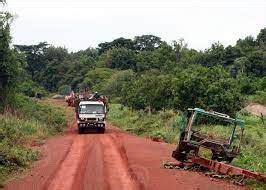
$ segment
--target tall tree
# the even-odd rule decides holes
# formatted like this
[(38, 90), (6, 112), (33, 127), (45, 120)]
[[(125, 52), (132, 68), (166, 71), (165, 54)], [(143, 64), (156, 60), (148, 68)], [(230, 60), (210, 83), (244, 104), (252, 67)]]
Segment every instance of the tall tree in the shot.
[(217, 42), (218, 43), (213, 43), (210, 48), (205, 51), (203, 56), (204, 58), (204, 62), (202, 63), (206, 66), (207, 66), (224, 65), (224, 61), (225, 51), (224, 47), (221, 43)]
[(30, 75), (32, 80), (34, 81), (38, 80), (40, 73), (44, 68), (45, 67), (44, 58), (44, 53), (47, 48), (48, 48), (49, 44), (46, 42), (40, 42), (39, 44), (35, 45), (14, 45), (15, 48), (18, 52), (23, 53), (24, 53), (26, 62), (27, 62), (26, 69)]
[(242, 56), (248, 56), (246, 55), (251, 53), (251, 52), (256, 50), (257, 48), (257, 44), (258, 44), (256, 40), (251, 36), (249, 36), (243, 39), (239, 39), (236, 44), (236, 47), (240, 52)]
[(130, 39), (126, 39), (122, 37), (120, 38), (118, 38), (110, 42), (101, 43), (98, 45), (99, 47), (98, 49), (100, 54), (101, 54), (111, 49), (118, 48), (124, 48), (133, 50), (134, 48), (134, 44), (132, 40)]
[(261, 30), (257, 37), (257, 41), (259, 45), (262, 49), (264, 49), (265, 52), (266, 50), (266, 27), (262, 29)]
[[(15, 56), (15, 52), (10, 48), (11, 38), (10, 31), (10, 27), (12, 20), (12, 15), (6, 12), (2, 11), (0, 11), (0, 111), (3, 111), (3, 109), (9, 102), (13, 97), (17, 83), (18, 78), (21, 70), (21, 66), (19, 61), (17, 60)], [(0, 1), (3, 2), (5, 1)]]
[(127, 48), (119, 48), (117, 49), (113, 49), (108, 51), (107, 54), (106, 63), (107, 67), (114, 69), (119, 69), (123, 70), (130, 69), (135, 70), (136, 68), (136, 56), (134, 51), (126, 49)]
[(44, 57), (44, 59), (45, 67), (41, 73), (41, 80), (39, 81), (44, 87), (50, 91), (57, 91), (59, 86), (64, 85), (60, 83), (63, 82), (64, 77), (69, 68), (69, 67), (65, 62), (68, 56), (68, 51), (64, 48), (51, 46), (45, 50)]
[(182, 38), (177, 41), (173, 41), (173, 45), (176, 57), (176, 63), (179, 63), (181, 58), (181, 54), (184, 49), (187, 48), (187, 44), (185, 43), (183, 38)]
[(136, 36), (134, 39), (134, 45), (136, 50), (141, 51), (151, 51), (159, 47), (162, 43), (162, 42), (161, 38), (153, 35), (144, 35), (140, 36)]

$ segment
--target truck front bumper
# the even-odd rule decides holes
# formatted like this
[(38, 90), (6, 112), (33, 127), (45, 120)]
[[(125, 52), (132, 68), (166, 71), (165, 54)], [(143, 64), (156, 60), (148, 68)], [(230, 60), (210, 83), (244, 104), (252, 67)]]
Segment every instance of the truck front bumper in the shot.
[(81, 128), (105, 128), (105, 123), (78, 123), (78, 127)]

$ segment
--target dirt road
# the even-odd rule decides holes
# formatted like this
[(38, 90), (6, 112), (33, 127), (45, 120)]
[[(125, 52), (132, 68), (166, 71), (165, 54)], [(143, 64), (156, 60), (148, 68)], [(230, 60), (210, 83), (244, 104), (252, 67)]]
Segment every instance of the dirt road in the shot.
[(159, 142), (154, 142), (148, 139), (137, 137), (126, 133), (118, 129), (112, 128), (108, 128), (106, 134), (88, 134), (78, 135), (75, 124), (71, 128), (67, 130), (65, 135), (57, 137), (53, 137), (40, 147), (43, 154), (43, 158), (36, 162), (30, 171), (26, 172), (23, 176), (8, 183), (4, 189), (13, 190), (104, 190), (140, 190), (148, 189), (153, 190), (202, 189), (217, 189), (246, 189), (246, 188), (234, 185), (224, 181), (214, 181), (203, 174), (189, 171), (169, 170), (161, 168), (163, 161), (173, 161), (170, 155), (175, 146)]

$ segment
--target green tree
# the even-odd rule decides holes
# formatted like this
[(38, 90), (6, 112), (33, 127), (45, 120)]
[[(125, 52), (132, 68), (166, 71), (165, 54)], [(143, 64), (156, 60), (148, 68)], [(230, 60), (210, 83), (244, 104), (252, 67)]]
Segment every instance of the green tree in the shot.
[(65, 64), (65, 61), (68, 56), (68, 51), (64, 48), (50, 46), (52, 47), (47, 48), (44, 53), (44, 57), (45, 67), (41, 73), (40, 81), (39, 82), (48, 90), (53, 92), (57, 91), (58, 87), (59, 87), (64, 84), (62, 83), (65, 75), (69, 67), (69, 66)]
[(257, 50), (257, 46), (258, 44), (255, 39), (251, 36), (249, 36), (243, 39), (239, 39), (237, 42), (235, 47), (236, 47), (241, 54), (241, 56), (246, 56), (250, 54), (251, 52)]
[(203, 64), (207, 66), (224, 65), (224, 61), (225, 53), (224, 46), (218, 42), (219, 43), (215, 43), (211, 45), (211, 48), (207, 49), (205, 52), (205, 54), (206, 58), (204, 63)]
[(171, 107), (173, 98), (174, 98), (173, 93), (173, 79), (171, 76), (167, 75), (157, 75), (150, 73), (152, 74), (147, 74), (143, 75), (137, 80), (133, 81), (124, 89), (125, 93), (125, 97), (122, 98), (122, 102), (126, 105), (136, 109), (141, 109), (150, 108), (154, 110), (159, 110), (163, 108), (167, 108)]
[(48, 47), (49, 46), (47, 42), (40, 42), (39, 44), (35, 45), (14, 45), (15, 49), (19, 52), (24, 54), (26, 62), (26, 69), (30, 75), (32, 80), (37, 81), (39, 80), (40, 75), (41, 71), (45, 68), (45, 64), (44, 55), (45, 51)]
[(224, 64), (225, 66), (232, 65), (233, 65), (235, 60), (239, 57), (241, 56), (239, 50), (236, 48), (230, 45), (229, 46), (225, 48), (224, 57)]
[(178, 98), (177, 107), (182, 110), (185, 110), (190, 107), (199, 107), (208, 110), (214, 110), (220, 112), (226, 113), (233, 116), (235, 115), (237, 111), (241, 109), (243, 104), (243, 99), (240, 93), (240, 88), (236, 81), (230, 77), (229, 73), (223, 68), (221, 66), (217, 67), (208, 68), (200, 66), (193, 66), (179, 73), (178, 82), (176, 85), (176, 90)]
[(133, 42), (134, 42), (135, 49), (139, 51), (150, 51), (154, 50), (159, 47), (162, 43), (161, 38), (153, 35), (143, 35), (141, 36), (137, 36), (135, 37)]
[(103, 93), (105, 93), (109, 98), (120, 99), (126, 95), (126, 89), (131, 83), (133, 81), (136, 79), (136, 74), (131, 70), (125, 70), (123, 71), (119, 71), (112, 75), (103, 86)]
[(179, 63), (181, 59), (182, 53), (184, 49), (187, 49), (187, 44), (185, 43), (183, 38), (182, 38), (177, 41), (173, 41), (173, 45), (176, 58), (176, 63)]
[(88, 71), (82, 83), (82, 86), (85, 86), (96, 91), (102, 91), (102, 90), (106, 83), (111, 77), (115, 72), (114, 70), (107, 68), (96, 68)]
[(126, 39), (122, 37), (116, 39), (111, 42), (100, 43), (98, 46), (100, 47), (98, 49), (100, 54), (101, 54), (111, 49), (118, 48), (124, 48), (134, 50), (134, 44), (132, 40), (130, 39)]
[(261, 77), (266, 76), (266, 65), (265, 52), (262, 50), (258, 50), (256, 51), (252, 51), (248, 56), (249, 63), (246, 67), (246, 71), (249, 76), (254, 76)]
[(10, 25), (12, 21), (12, 15), (6, 12), (0, 11), (0, 111), (3, 111), (4, 107), (9, 103), (11, 102), (15, 92), (17, 86), (20, 73), (22, 68), (21, 63), (16, 57), (16, 52), (13, 51), (10, 47), (11, 40), (10, 31)]
[(136, 71), (139, 72), (148, 71), (146, 70), (155, 69), (160, 70), (164, 72), (172, 70), (176, 65), (175, 62), (175, 54), (171, 46), (164, 42), (165, 43), (162, 43), (160, 47), (152, 51), (143, 51), (138, 53), (137, 56), (137, 60)]
[(124, 70), (131, 69), (135, 70), (136, 66), (136, 56), (134, 51), (124, 48), (116, 48), (118, 49), (113, 49), (108, 51), (107, 53), (106, 62), (107, 67), (114, 69), (119, 69)]
[(266, 28), (264, 28), (260, 30), (260, 32), (257, 37), (257, 42), (260, 46), (262, 50), (263, 48), (265, 51), (266, 45)]
[(241, 73), (242, 75), (245, 71), (246, 73), (246, 67), (247, 69), (248, 65), (250, 65), (250, 62), (247, 57), (238, 57), (240, 58), (236, 58), (234, 61), (234, 64), (236, 67)]

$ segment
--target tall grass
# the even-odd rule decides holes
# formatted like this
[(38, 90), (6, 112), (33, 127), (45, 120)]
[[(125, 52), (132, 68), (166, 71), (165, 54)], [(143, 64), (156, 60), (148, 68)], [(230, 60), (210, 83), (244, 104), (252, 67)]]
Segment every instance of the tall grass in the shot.
[(134, 133), (134, 134), (151, 138), (155, 140), (168, 142), (170, 143), (177, 142), (177, 138), (178, 136), (179, 130), (177, 126), (179, 122), (180, 118), (177, 114), (170, 110), (158, 112), (154, 114), (143, 111), (134, 111), (130, 109), (119, 104), (111, 104), (108, 116), (108, 122), (127, 131)]
[(60, 133), (66, 125), (66, 121), (65, 112), (58, 108), (53, 107), (47, 104), (41, 103), (36, 100), (25, 97), (20, 95), (21, 96), (17, 96), (15, 102), (13, 102), (12, 109), (7, 109), (4, 114), (0, 115), (0, 184), (11, 174), (18, 170), (24, 169), (30, 165), (30, 163), (37, 159), (39, 154), (38, 152), (31, 149), (30, 145), (37, 142), (40, 142), (48, 136)]
[(245, 111), (242, 111), (238, 113), (238, 117), (244, 120), (245, 122), (245, 130), (242, 148), (241, 150), (241, 154), (233, 161), (233, 164), (252, 170), (264, 173), (266, 173), (266, 126), (260, 118), (255, 116), (251, 116), (250, 114)]
[(257, 91), (255, 94), (248, 97), (249, 101), (254, 103), (258, 103), (264, 105), (266, 105), (266, 92), (264, 91)]

